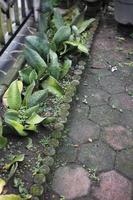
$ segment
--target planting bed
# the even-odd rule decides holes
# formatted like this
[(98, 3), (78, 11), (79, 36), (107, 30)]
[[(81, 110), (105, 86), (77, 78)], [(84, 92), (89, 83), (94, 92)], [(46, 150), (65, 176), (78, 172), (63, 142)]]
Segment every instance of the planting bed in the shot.
[[(47, 185), (47, 177), (54, 162), (54, 157), (56, 153), (56, 150), (61, 142), (65, 134), (64, 125), (67, 121), (67, 116), (68, 118), (71, 103), (85, 66), (88, 62), (88, 56), (94, 34), (98, 24), (98, 19), (96, 19), (89, 30), (85, 30), (81, 36), (85, 35), (84, 42), (86, 48), (82, 47), (78, 48), (88, 55), (85, 56), (74, 49), (69, 53), (68, 58), (72, 60), (72, 66), (62, 79), (57, 81), (53, 75), (46, 74), (43, 91), (38, 82), (42, 82), (43, 76), (39, 79), (35, 78), (37, 73), (34, 73), (33, 79), (28, 88), (33, 87), (35, 92), (40, 91), (41, 95), (50, 81), (51, 86), (48, 89), (48, 96), (46, 99), (43, 95), (41, 103), (39, 101), (39, 106), (36, 110), (38, 115), (35, 113), (27, 119), (24, 115), (26, 102), (23, 106), (21, 102), (18, 109), (17, 105), (18, 101), (14, 103), (16, 99), (11, 102), (12, 96), (16, 91), (18, 100), (23, 102), (26, 95), (27, 86), (24, 82), (24, 77), (22, 77), (22, 73), (18, 76), (19, 82), (13, 78), (12, 83), (2, 99), (2, 103), (0, 105), (0, 116), (3, 120), (3, 127), (0, 123), (0, 136), (2, 139), (0, 145), (1, 148), (0, 153), (0, 198), (9, 200), (7, 194), (18, 194), (21, 196), (14, 196), (13, 200), (26, 199), (43, 199), (43, 194)], [(29, 57), (25, 56), (23, 61), (26, 63), (22, 69), (26, 69), (28, 64), (24, 61), (30, 61)], [(13, 120), (17, 122), (16, 114), (19, 117), (22, 127), (11, 120)], [(39, 94), (35, 93), (34, 98), (38, 98)], [(7, 145), (2, 149), (3, 144), (7, 142)], [(39, 123), (32, 123), (37, 119)], [(15, 112), (11, 110), (16, 107)], [(30, 96), (29, 101), (34, 97)], [(5, 87), (1, 89), (5, 92)], [(23, 123), (27, 120), (27, 125)], [(36, 131), (36, 124), (40, 124), (37, 127)], [(23, 92), (21, 91), (23, 84)], [(22, 126), (26, 126), (24, 130)], [(61, 54), (59, 59), (62, 59)], [(32, 59), (29, 63), (32, 64)], [(51, 85), (51, 79), (53, 81)]]

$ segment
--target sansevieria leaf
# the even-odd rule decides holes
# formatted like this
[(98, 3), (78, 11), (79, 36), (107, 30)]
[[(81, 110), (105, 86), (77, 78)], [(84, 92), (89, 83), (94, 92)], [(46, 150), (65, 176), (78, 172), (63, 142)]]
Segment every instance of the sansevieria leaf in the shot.
[(42, 122), (45, 118), (40, 117), (38, 114), (34, 113), (33, 113), (31, 117), (26, 121), (28, 124), (38, 124)]
[(42, 83), (42, 87), (45, 89), (46, 89), (52, 94), (57, 96), (58, 97), (62, 97), (60, 96), (64, 95), (64, 93), (63, 89), (59, 83), (54, 77), (50, 76), (49, 78)]
[(2, 193), (3, 189), (6, 184), (5, 180), (4, 180), (0, 178), (0, 195)]
[(56, 28), (58, 29), (62, 26), (64, 26), (64, 21), (62, 16), (58, 10), (54, 10), (54, 15), (53, 20)]
[(10, 109), (19, 110), (19, 109), (21, 106), (22, 101), (21, 96), (21, 94), (19, 90), (17, 80), (13, 81), (9, 87), (7, 95), (7, 102)]
[[(8, 88), (4, 95), (2, 99), (3, 103), (4, 106), (8, 107), (8, 103), (7, 98), (8, 100), (8, 94), (9, 88)], [(22, 81), (18, 80), (17, 83), (20, 94), (21, 94), (22, 90), (23, 90), (23, 85)]]
[(65, 44), (72, 45), (70, 46), (76, 47), (82, 52), (86, 54), (88, 54), (88, 50), (85, 45), (84, 46), (81, 42), (77, 41), (66, 41)]
[(17, 122), (14, 120), (7, 120), (6, 123), (7, 123), (11, 126), (17, 131), (20, 136), (27, 136), (27, 132), (25, 131), (24, 130), (24, 126), (18, 122)]
[(22, 200), (22, 198), (18, 195), (11, 194), (7, 195), (0, 195), (0, 200)]

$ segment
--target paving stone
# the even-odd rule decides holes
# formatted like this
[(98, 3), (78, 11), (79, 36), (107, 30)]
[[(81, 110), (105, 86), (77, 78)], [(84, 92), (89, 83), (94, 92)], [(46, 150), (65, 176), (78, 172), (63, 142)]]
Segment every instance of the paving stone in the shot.
[(100, 187), (97, 187), (93, 188), (93, 196), (98, 200), (131, 200), (132, 198), (132, 186), (131, 182), (116, 172), (114, 171), (108, 171), (110, 172), (102, 173), (100, 176)]
[(108, 92), (112, 94), (114, 94), (122, 92), (125, 90), (124, 87), (124, 83), (120, 80), (118, 80), (120, 79), (114, 76), (105, 76), (107, 77), (102, 77), (104, 78), (100, 79), (100, 85)]
[(74, 162), (76, 160), (77, 150), (77, 149), (72, 142), (70, 138), (65, 138), (64, 142), (62, 144), (58, 150), (56, 157), (57, 162), (62, 162), (60, 163), (64, 162), (66, 163), (70, 162)]
[(73, 140), (74, 141), (79, 143), (83, 143), (89, 141), (89, 139), (92, 139), (93, 140), (98, 138), (99, 136), (100, 129), (99, 126), (92, 122), (86, 119), (84, 120), (76, 121), (73, 119), (69, 133), (69, 135)]
[(133, 93), (133, 84), (129, 84), (131, 85), (126, 86), (126, 90), (130, 96), (131, 93), (132, 95)]
[(102, 126), (107, 125), (108, 125), (112, 124), (117, 123), (119, 122), (121, 113), (118, 111), (114, 109), (111, 109), (111, 107), (107, 105), (103, 105), (103, 106), (92, 107), (91, 110), (89, 117), (89, 119), (90, 119), (98, 124)]
[(105, 76), (109, 76), (113, 74), (112, 73), (109, 69), (95, 69), (91, 68), (90, 71), (90, 72), (94, 74), (98, 77), (99, 77), (98, 81), (99, 80), (103, 77)]
[(61, 167), (57, 169), (54, 175), (52, 187), (55, 192), (61, 196), (64, 196), (66, 200), (67, 199), (72, 199), (70, 200), (80, 197), (87, 195), (87, 194), (90, 190), (91, 183), (88, 177), (88, 172), (83, 168), (79, 166), (67, 166), (65, 167)]
[(116, 162), (116, 169), (131, 179), (133, 179), (133, 147), (132, 149), (122, 150), (121, 152), (117, 153)]
[(115, 108), (119, 109), (123, 109), (121, 110), (125, 109), (132, 110), (133, 108), (133, 98), (130, 96), (124, 93), (125, 94), (117, 94), (112, 96), (110, 100), (110, 105)]
[(93, 106), (103, 105), (103, 104), (107, 103), (110, 96), (108, 93), (102, 90), (98, 89), (91, 89), (87, 91), (87, 99), (88, 105)]
[(88, 70), (89, 71), (85, 71), (83, 75), (83, 79), (82, 80), (81, 85), (79, 85), (79, 87), (78, 91), (81, 92), (82, 95), (82, 90), (89, 89), (90, 88), (94, 88), (95, 86), (95, 88), (99, 87), (99, 83), (98, 76), (96, 76)]
[(127, 129), (126, 128), (122, 126), (114, 125), (115, 126), (106, 127), (104, 130), (103, 134), (103, 138), (110, 146), (114, 148), (114, 150), (121, 150), (128, 147), (133, 147), (133, 136), (132, 132)]
[(133, 129), (133, 111), (127, 111), (127, 110), (123, 112), (120, 119), (121, 123), (121, 124), (130, 129), (130, 128)]
[(78, 158), (80, 162), (84, 164), (89, 168), (95, 168), (98, 170), (96, 171), (108, 170), (112, 169), (114, 164), (115, 154), (115, 152), (107, 145), (102, 142), (98, 141), (88, 144), (86, 144), (82, 145), (79, 154), (79, 158)]

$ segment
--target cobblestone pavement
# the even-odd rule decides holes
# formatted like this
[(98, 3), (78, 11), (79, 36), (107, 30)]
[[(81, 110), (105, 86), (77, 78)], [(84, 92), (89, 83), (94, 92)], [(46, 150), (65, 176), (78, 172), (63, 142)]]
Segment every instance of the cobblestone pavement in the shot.
[(105, 19), (103, 19), (101, 23), (93, 44), (90, 66), (88, 66), (84, 74), (78, 91), (76, 100), (73, 103), (68, 123), (66, 127), (69, 130), (68, 135), (61, 147), (59, 148), (57, 158), (58, 162), (58, 166), (54, 173), (52, 183), (52, 189), (53, 191), (50, 199), (89, 200), (133, 200), (133, 194), (132, 188), (133, 178), (133, 39), (127, 36), (120, 34), (117, 29), (116, 24), (111, 15), (110, 15)]

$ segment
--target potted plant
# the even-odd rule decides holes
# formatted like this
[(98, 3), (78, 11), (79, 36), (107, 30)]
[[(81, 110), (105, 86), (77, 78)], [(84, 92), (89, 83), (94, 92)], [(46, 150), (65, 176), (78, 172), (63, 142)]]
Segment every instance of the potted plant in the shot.
[(115, 18), (118, 23), (126, 25), (133, 25), (133, 0), (115, 0)]
[(87, 5), (86, 17), (95, 17), (99, 10), (100, 10), (101, 4), (101, 0), (83, 0), (82, 3), (83, 1), (84, 5)]

